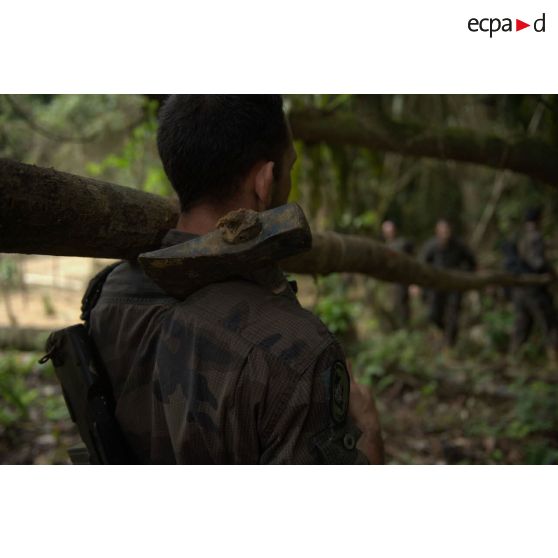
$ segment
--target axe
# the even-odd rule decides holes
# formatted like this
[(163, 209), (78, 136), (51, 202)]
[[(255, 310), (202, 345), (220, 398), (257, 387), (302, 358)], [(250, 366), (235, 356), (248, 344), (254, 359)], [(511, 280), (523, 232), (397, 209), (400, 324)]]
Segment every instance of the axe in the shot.
[(296, 204), (291, 203), (260, 213), (251, 210), (241, 209), (228, 213), (218, 222), (216, 230), (206, 234), (173, 246), (140, 254), (138, 259), (145, 273), (168, 294), (179, 299), (183, 299), (196, 290), (208, 284), (252, 273), (265, 268), (274, 262), (310, 250), (312, 243), (311, 231), (302, 209)]

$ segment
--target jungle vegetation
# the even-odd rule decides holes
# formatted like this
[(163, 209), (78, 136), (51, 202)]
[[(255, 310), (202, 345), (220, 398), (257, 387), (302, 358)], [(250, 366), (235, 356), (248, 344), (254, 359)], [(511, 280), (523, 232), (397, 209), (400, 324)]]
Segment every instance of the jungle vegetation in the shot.
[[(558, 211), (558, 97), (549, 95), (288, 95), (284, 96), (298, 152), (291, 198), (303, 207), (315, 231), (329, 230), (379, 240), (381, 223), (388, 218), (397, 222), (401, 233), (419, 247), (430, 237), (437, 219), (445, 216), (477, 255), (481, 270), (502, 270), (502, 243), (517, 233), (526, 207), (541, 205), (545, 208), (544, 230), (551, 259), (558, 263), (558, 228), (553, 217)], [(401, 329), (389, 303), (389, 284), (363, 275), (338, 273), (325, 276), (300, 276), (301, 303), (316, 312), (343, 342), (356, 373), (376, 389), (385, 432), (389, 463), (558, 463), (558, 370), (547, 358), (541, 333), (538, 329), (519, 354), (509, 355), (508, 347), (515, 313), (504, 289), (495, 286), (467, 292), (458, 343), (452, 350), (444, 346), (440, 333), (428, 323), (420, 291), (413, 291), (411, 324)], [(103, 180), (167, 197), (173, 194), (158, 160), (155, 144), (158, 111), (163, 95), (0, 95), (0, 157)], [(22, 329), (10, 303), (12, 293), (26, 289), (20, 269), (23, 256), (0, 254), (0, 399), (0, 462), (37, 463), (66, 461), (65, 449), (76, 440), (51, 368), (36, 365), (43, 333)], [(45, 313), (56, 312), (55, 295), (43, 303)]]

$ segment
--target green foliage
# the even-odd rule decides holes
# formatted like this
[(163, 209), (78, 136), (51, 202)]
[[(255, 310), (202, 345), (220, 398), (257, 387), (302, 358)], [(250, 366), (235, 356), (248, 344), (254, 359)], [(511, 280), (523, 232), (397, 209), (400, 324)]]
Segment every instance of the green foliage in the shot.
[(511, 308), (495, 308), (483, 310), (482, 316), (482, 322), (484, 326), (484, 330), (488, 343), (498, 351), (501, 352), (508, 350), (510, 341), (510, 333), (512, 329), (515, 318), (515, 316)]
[(66, 165), (57, 163), (57, 167), (67, 168), (68, 159), (80, 159), (83, 155), (84, 150), (94, 150), (95, 146), (129, 128), (132, 123), (139, 122), (144, 97), (129, 95), (0, 95), (0, 156), (10, 157), (32, 163), (41, 162), (37, 159), (43, 151), (49, 150), (48, 162), (59, 161), (66, 161)]
[(342, 335), (348, 332), (354, 318), (356, 306), (348, 302), (344, 298), (340, 298), (335, 295), (331, 295), (321, 298), (314, 308), (315, 312), (320, 318), (335, 335)]
[(326, 325), (333, 334), (337, 336), (342, 337), (352, 332), (353, 324), (359, 313), (359, 306), (347, 298), (343, 283), (343, 278), (335, 273), (329, 276), (317, 279), (319, 293), (320, 293), (318, 301), (313, 309), (315, 313)]
[(339, 225), (341, 230), (345, 232), (364, 234), (370, 234), (378, 231), (381, 223), (381, 215), (374, 209), (369, 209), (364, 212), (353, 216), (350, 212), (344, 212), (339, 219)]
[(4, 255), (0, 255), (0, 284), (4, 290), (8, 290), (14, 287), (22, 284), (22, 276), (21, 267), (19, 264), (19, 259), (16, 257)]
[(157, 103), (150, 100), (146, 105), (147, 114), (142, 122), (135, 126), (119, 152), (109, 154), (101, 163), (92, 162), (87, 165), (88, 173), (121, 183), (152, 193), (165, 196), (171, 194), (172, 189), (158, 158), (155, 145), (157, 125), (156, 115)]
[(558, 464), (558, 448), (549, 446), (548, 441), (544, 440), (538, 440), (534, 441), (531, 441), (526, 444), (524, 452), (524, 464), (533, 465), (553, 465)]
[(78, 443), (76, 429), (71, 421), (51, 363), (40, 366), (37, 362), (41, 355), (34, 353), (24, 353), (23, 352), (0, 352), (0, 463), (67, 463), (67, 448)]
[(289, 197), (289, 202), (298, 203), (301, 197), (301, 168), (304, 155), (304, 143), (300, 141), (295, 141), (294, 146), (297, 154), (297, 158), (291, 171), (291, 189)]
[(0, 398), (2, 401), (0, 408), (0, 425), (7, 427), (25, 420), (29, 418), (29, 408), (39, 395), (37, 389), (29, 388), (26, 381), (27, 377), (32, 370), (35, 363), (26, 355), (19, 354), (15, 353), (8, 353), (0, 357)]
[(548, 383), (540, 381), (521, 382), (514, 388), (517, 397), (512, 419), (507, 429), (507, 435), (514, 438), (523, 438), (534, 433), (547, 433), (558, 432), (558, 385)]
[(508, 421), (503, 424), (500, 435), (521, 441), (523, 445), (523, 462), (527, 464), (558, 464), (558, 446), (556, 442), (556, 432), (558, 432), (558, 407), (556, 403), (558, 396), (558, 385), (550, 384), (540, 380), (532, 381), (525, 380), (517, 383), (514, 387), (516, 399)]
[(0, 399), (2, 403), (0, 407), (0, 426), (3, 431), (21, 427), (34, 416), (36, 421), (39, 416), (48, 421), (68, 420), (69, 416), (63, 397), (58, 387), (54, 388), (52, 384), (44, 386), (44, 382), (56, 382), (52, 365), (38, 365), (39, 354), (35, 353), (13, 352), (0, 353)]
[(42, 298), (43, 307), (45, 315), (51, 317), (56, 315), (56, 309), (51, 297), (49, 294), (44, 294), (43, 293)]
[[(365, 380), (375, 385), (380, 391), (393, 383), (398, 376), (411, 375), (427, 376), (431, 366), (431, 361), (426, 340), (424, 333), (416, 331), (399, 330), (390, 334), (374, 333), (361, 343), (355, 361), (355, 367)], [(435, 391), (435, 384), (427, 382), (424, 386), (423, 395), (429, 395)]]
[(69, 419), (69, 415), (63, 396), (60, 394), (56, 394), (44, 398), (43, 403), (43, 407), (45, 418), (50, 421), (56, 421), (67, 420)]
[(37, 124), (46, 129), (54, 136), (87, 140), (108, 132), (116, 132), (129, 125), (127, 111), (122, 103), (130, 100), (133, 105), (133, 99), (115, 95), (55, 95), (45, 102), (36, 102), (33, 96), (26, 96), (22, 99), (18, 98), (18, 102), (37, 120)]

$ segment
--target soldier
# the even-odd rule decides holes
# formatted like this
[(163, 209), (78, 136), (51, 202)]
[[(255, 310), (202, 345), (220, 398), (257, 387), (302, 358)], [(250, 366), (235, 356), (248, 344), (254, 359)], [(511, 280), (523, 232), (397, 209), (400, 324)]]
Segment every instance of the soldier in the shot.
[[(300, 306), (291, 287), (277, 266), (256, 281), (250, 274), (200, 288), (181, 302), (167, 295), (144, 274), (136, 262), (124, 262), (110, 272), (89, 318), (90, 333), (109, 374), (116, 401), (116, 416), (126, 440), (141, 463), (267, 464), (380, 463), (384, 457), (378, 419), (370, 390), (352, 381), (341, 346), (317, 318)], [(286, 203), (290, 189), (290, 172), (296, 158), (290, 131), (279, 95), (172, 95), (159, 113), (158, 149), (166, 173), (180, 201), (181, 213), (175, 229), (169, 231), (162, 246), (177, 244), (214, 230), (221, 216), (240, 207), (261, 211)]]
[[(454, 236), (451, 224), (445, 219), (439, 219), (435, 228), (435, 236), (427, 242), (423, 250), (421, 258), (425, 263), (438, 267), (448, 269), (457, 269), (471, 271), (476, 270), (476, 260), (470, 249), (460, 240)], [(453, 346), (457, 339), (459, 318), (462, 296), (460, 292), (431, 290), (426, 292), (426, 296), (429, 308), (429, 320), (444, 331), (446, 341), (449, 346)]]
[[(523, 343), (529, 338), (535, 321), (540, 322), (545, 335), (549, 357), (553, 361), (558, 360), (558, 317), (551, 292), (546, 286), (534, 286), (530, 287), (518, 287), (513, 289), (513, 299), (516, 312), (516, 319), (512, 339), (512, 352), (516, 352)], [(518, 264), (517, 269), (520, 273), (534, 274), (557, 274), (546, 258), (544, 239), (540, 230), (543, 214), (542, 208), (531, 208), (526, 213), (524, 226), (516, 244)]]
[[(409, 285), (395, 284), (391, 286), (392, 292), (393, 310), (398, 326), (403, 327), (408, 325), (410, 321), (410, 308)], [(382, 235), (385, 242), (388, 247), (396, 251), (404, 253), (408, 255), (413, 255), (414, 251), (414, 246), (410, 241), (398, 235), (398, 230), (394, 221), (387, 219), (382, 224)]]

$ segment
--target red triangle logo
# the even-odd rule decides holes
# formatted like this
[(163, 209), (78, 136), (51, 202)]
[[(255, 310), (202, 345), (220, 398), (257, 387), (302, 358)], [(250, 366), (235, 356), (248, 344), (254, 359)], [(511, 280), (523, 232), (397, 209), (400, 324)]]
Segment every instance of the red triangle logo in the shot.
[(531, 26), (530, 25), (530, 24), (523, 22), (522, 20), (516, 19), (516, 31), (519, 31), (524, 29)]

